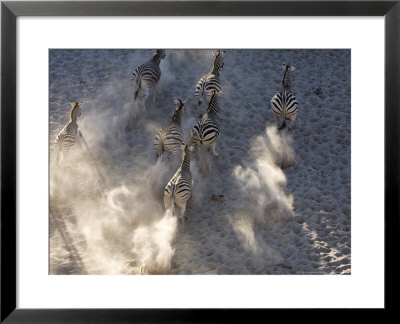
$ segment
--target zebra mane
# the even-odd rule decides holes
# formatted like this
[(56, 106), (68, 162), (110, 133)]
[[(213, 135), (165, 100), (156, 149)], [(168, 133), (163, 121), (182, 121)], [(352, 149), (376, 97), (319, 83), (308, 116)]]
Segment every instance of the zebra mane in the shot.
[(213, 67), (211, 72), (214, 74), (219, 75), (219, 71), (222, 67), (223, 65), (222, 58), (222, 54), (221, 50), (218, 50), (215, 54), (214, 50), (213, 53), (215, 57), (213, 63)]
[(70, 119), (72, 120), (76, 111), (79, 107), (79, 103), (77, 101), (73, 101), (71, 105), (72, 107), (70, 111)]
[(214, 114), (216, 114), (218, 110), (219, 102), (218, 103), (219, 96), (218, 98), (219, 94), (216, 90), (213, 90), (212, 94), (207, 110), (207, 114), (210, 115), (210, 112)]
[(295, 69), (295, 65), (289, 65), (283, 64), (284, 72), (283, 78), (282, 81), (282, 88), (290, 91), (293, 84), (293, 76), (292, 71), (296, 70)]
[(193, 145), (188, 146), (190, 145), (185, 144), (184, 148), (182, 152), (181, 159), (180, 167), (186, 166), (190, 168), (191, 153), (193, 150)]

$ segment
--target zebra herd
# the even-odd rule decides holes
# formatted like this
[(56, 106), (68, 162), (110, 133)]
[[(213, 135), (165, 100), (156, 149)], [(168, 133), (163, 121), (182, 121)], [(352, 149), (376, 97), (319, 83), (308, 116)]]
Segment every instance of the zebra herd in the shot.
[[(170, 123), (158, 131), (154, 140), (154, 150), (157, 157), (161, 158), (163, 152), (167, 154), (169, 160), (182, 149), (181, 158), (179, 167), (164, 189), (164, 208), (170, 211), (170, 215), (174, 215), (175, 206), (179, 211), (178, 218), (181, 222), (184, 216), (186, 205), (192, 194), (192, 176), (190, 168), (191, 156), (195, 146), (199, 150), (202, 145), (209, 146), (213, 156), (219, 156), (215, 148), (220, 132), (218, 118), (218, 113), (220, 109), (219, 98), (222, 93), (222, 88), (220, 80), (220, 72), (224, 65), (223, 59), (225, 52), (224, 50), (213, 51), (214, 59), (212, 69), (197, 82), (194, 93), (200, 115), (200, 119), (192, 128), (188, 137), (185, 141), (181, 127), (181, 122), (186, 100), (174, 99), (175, 108)], [(160, 61), (166, 57), (165, 50), (157, 50), (151, 59), (136, 68), (132, 76), (133, 96), (135, 101), (142, 99), (145, 106), (151, 95), (154, 103), (156, 99), (157, 89), (161, 76)], [(284, 73), (282, 81), (282, 87), (272, 98), (270, 102), (271, 109), (277, 121), (279, 129), (285, 129), (287, 120), (289, 119), (288, 132), (290, 132), (297, 115), (298, 103), (292, 91), (293, 72), (296, 67), (283, 64)], [(80, 104), (76, 101), (71, 104), (70, 120), (55, 138), (56, 154), (56, 161), (60, 164), (60, 152), (64, 155), (83, 137), (76, 122), (81, 113)], [(203, 98), (207, 104), (206, 111), (203, 115), (201, 107)]]

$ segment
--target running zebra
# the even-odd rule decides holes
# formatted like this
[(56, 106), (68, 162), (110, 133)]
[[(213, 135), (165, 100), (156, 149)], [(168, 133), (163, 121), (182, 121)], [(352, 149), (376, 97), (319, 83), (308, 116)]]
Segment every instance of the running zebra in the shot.
[(183, 138), (181, 128), (181, 121), (184, 110), (184, 104), (186, 100), (182, 101), (181, 99), (173, 99), (176, 107), (173, 114), (171, 123), (166, 126), (159, 131), (155, 137), (154, 142), (154, 149), (157, 157), (161, 157), (163, 152), (167, 152), (169, 160), (180, 149), (183, 142)]
[(215, 56), (212, 70), (201, 78), (196, 85), (196, 90), (195, 88), (194, 96), (197, 101), (200, 116), (202, 114), (201, 109), (201, 105), (203, 97), (209, 104), (213, 89), (220, 93), (221, 89), (221, 86), (219, 78), (219, 74), (221, 69), (224, 65), (223, 58), (225, 51), (217, 50), (219, 51), (212, 51), (213, 55)]
[[(286, 120), (290, 120), (288, 127), (288, 132), (290, 132), (293, 121), (296, 119), (298, 107), (298, 102), (295, 96), (291, 90), (293, 81), (292, 73), (295, 69), (294, 65), (292, 66), (283, 64), (284, 74), (282, 82), (282, 89), (277, 93), (273, 96), (270, 102), (271, 106), (271, 109), (277, 120), (279, 129), (284, 129), (286, 126)], [(284, 118), (281, 124), (281, 115)]]
[(78, 102), (75, 101), (71, 103), (70, 120), (63, 128), (56, 137), (55, 142), (55, 155), (57, 163), (61, 163), (61, 152), (64, 159), (68, 153), (73, 146), (79, 142), (78, 134), (80, 138), (82, 136), (77, 123), (77, 119), (81, 116), (81, 110), (80, 106)]
[(190, 168), (191, 154), (193, 150), (193, 146), (185, 145), (182, 153), (180, 166), (174, 175), (171, 179), (166, 186), (164, 190), (164, 203), (165, 209), (170, 211), (170, 216), (174, 215), (174, 205), (179, 209), (178, 219), (182, 222), (187, 202), (191, 196), (192, 186), (192, 176)]
[(139, 93), (142, 93), (142, 99), (145, 104), (151, 93), (153, 97), (153, 104), (155, 101), (155, 97), (157, 90), (157, 86), (161, 76), (160, 63), (161, 59), (164, 59), (166, 55), (164, 50), (157, 50), (153, 56), (152, 59), (141, 65), (136, 68), (132, 76), (132, 83), (134, 90), (134, 101), (136, 101)]
[(218, 124), (217, 119), (217, 113), (219, 109), (219, 102), (218, 97), (220, 93), (213, 89), (211, 99), (208, 106), (207, 111), (203, 116), (201, 120), (194, 126), (191, 132), (190, 140), (199, 150), (201, 145), (209, 145), (214, 156), (219, 156), (215, 149), (215, 145), (220, 133)]

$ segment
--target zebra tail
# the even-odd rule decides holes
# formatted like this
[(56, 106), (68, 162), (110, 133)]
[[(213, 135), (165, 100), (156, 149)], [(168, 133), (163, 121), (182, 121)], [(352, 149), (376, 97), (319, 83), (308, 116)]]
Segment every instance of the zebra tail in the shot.
[(138, 78), (137, 85), (137, 87), (134, 92), (134, 100), (136, 100), (139, 92), (141, 88), (141, 82), (140, 78)]
[(281, 130), (285, 128), (286, 128), (286, 109), (284, 109), (283, 116), (283, 120), (282, 125), (277, 129)]
[(156, 156), (156, 158), (160, 158), (161, 161), (162, 154), (164, 151), (164, 145), (162, 137), (158, 134), (157, 133), (154, 143), (154, 148)]

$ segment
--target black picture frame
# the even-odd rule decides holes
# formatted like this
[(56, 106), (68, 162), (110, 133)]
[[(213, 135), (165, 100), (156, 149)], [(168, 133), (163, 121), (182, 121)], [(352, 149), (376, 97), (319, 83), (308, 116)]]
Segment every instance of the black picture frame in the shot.
[(398, 282), (398, 276), (395, 272), (394, 261), (398, 253), (395, 249), (400, 226), (399, 215), (399, 148), (400, 68), (400, 1), (315, 1), (146, 1), (88, 1), (1, 1), (1, 8), (1, 319), (1, 323), (100, 323), (189, 322), (235, 322), (240, 312), (255, 318), (264, 316), (265, 309), (232, 309), (63, 309), (16, 309), (16, 234), (16, 165), (17, 161), (16, 154), (16, 17), (21, 16), (384, 16), (385, 24), (385, 187), (385, 311), (395, 308), (395, 294)]

